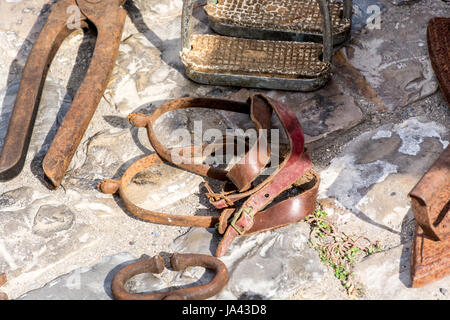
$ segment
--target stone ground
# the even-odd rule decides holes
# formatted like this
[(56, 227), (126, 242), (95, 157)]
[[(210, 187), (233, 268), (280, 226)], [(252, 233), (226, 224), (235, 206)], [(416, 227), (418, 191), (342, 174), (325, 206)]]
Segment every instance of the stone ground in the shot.
[[(428, 58), (426, 39), (426, 23), (432, 16), (450, 16), (450, 3), (439, 0), (355, 0), (352, 40), (334, 56), (333, 80), (322, 89), (310, 93), (258, 90), (197, 85), (186, 78), (178, 55), (181, 45), (180, 38), (181, 0), (130, 0), (125, 4), (128, 14), (118, 57), (109, 86), (71, 164), (61, 188), (51, 192), (42, 180), (41, 161), (86, 71), (95, 43), (95, 37), (88, 32), (77, 31), (67, 38), (52, 63), (45, 85), (24, 169), (16, 179), (0, 184), (0, 272), (7, 273), (8, 281), (1, 289), (13, 299), (111, 299), (110, 280), (118, 266), (128, 263), (143, 255), (167, 254), (173, 251), (212, 254), (219, 239), (213, 230), (171, 227), (140, 222), (125, 214), (119, 199), (98, 192), (95, 185), (104, 178), (117, 178), (135, 160), (153, 151), (143, 131), (129, 126), (127, 115), (135, 110), (148, 113), (166, 100), (183, 96), (209, 96), (245, 99), (250, 92), (262, 92), (289, 104), (297, 115), (304, 129), (312, 158), (321, 177), (319, 202), (340, 230), (381, 241), (382, 251), (359, 261), (354, 268), (355, 279), (364, 286), (363, 299), (449, 299), (450, 277), (421, 288), (412, 289), (409, 274), (409, 255), (415, 223), (407, 194), (450, 141), (449, 110), (440, 92)], [(230, 281), (216, 299), (349, 299), (340, 283), (308, 245), (309, 224), (301, 223), (236, 241), (229, 254), (222, 259), (229, 269)], [(0, 149), (5, 134), (26, 58), (53, 4), (43, 0), (7, 0), (0, 3)], [(133, 187), (133, 199), (142, 206), (170, 213), (202, 214), (211, 210), (202, 194), (203, 178), (163, 165), (140, 178)], [(158, 137), (169, 146), (176, 146), (180, 141), (167, 136), (167, 132), (180, 128), (192, 129), (193, 121), (202, 120), (203, 129), (245, 127), (251, 126), (246, 118), (213, 111), (199, 113), (188, 110), (165, 116), (157, 125)], [(160, 290), (165, 287), (207, 282), (211, 275), (199, 268), (192, 268), (180, 273), (168, 270), (158, 276), (140, 275), (128, 284), (136, 291)], [(380, 29), (372, 29), (364, 23), (371, 14), (370, 4), (381, 8)], [(209, 32), (205, 15), (200, 7), (195, 14), (197, 32)]]

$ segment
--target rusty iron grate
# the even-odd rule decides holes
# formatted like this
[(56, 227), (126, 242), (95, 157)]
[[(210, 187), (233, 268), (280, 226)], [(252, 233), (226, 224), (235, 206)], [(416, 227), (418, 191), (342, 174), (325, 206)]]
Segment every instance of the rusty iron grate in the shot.
[[(243, 27), (261, 29), (268, 29), (282, 31), (289, 31), (301, 33), (323, 33), (323, 28), (319, 5), (316, 0), (304, 0), (300, 1), (296, 0), (218, 0), (218, 4), (213, 4), (209, 3), (205, 6), (205, 10), (209, 18), (219, 23)], [(343, 18), (343, 2), (330, 2), (329, 5), (331, 15), (333, 34), (336, 34), (349, 31), (351, 24), (350, 19)]]

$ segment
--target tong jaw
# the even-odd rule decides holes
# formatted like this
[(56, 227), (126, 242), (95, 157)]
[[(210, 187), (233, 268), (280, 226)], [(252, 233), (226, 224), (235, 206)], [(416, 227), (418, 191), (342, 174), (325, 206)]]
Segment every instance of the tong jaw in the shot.
[(49, 66), (61, 44), (68, 35), (77, 29), (71, 25), (72, 5), (80, 9), (80, 20), (79, 27), (84, 28), (94, 26), (97, 32), (97, 40), (92, 60), (84, 80), (80, 86), (68, 111), (43, 161), (43, 168), (46, 178), (55, 188), (59, 186), (74, 154), (105, 90), (116, 59), (126, 15), (126, 11), (120, 7), (125, 0), (63, 0), (55, 4), (40, 34), (31, 51), (24, 69), (0, 158), (0, 180), (9, 180), (19, 174), (23, 167), (42, 91)]

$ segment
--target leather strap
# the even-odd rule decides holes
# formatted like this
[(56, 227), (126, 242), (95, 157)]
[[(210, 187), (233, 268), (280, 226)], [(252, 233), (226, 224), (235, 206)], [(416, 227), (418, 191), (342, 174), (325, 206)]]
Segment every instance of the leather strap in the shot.
[[(289, 140), (289, 154), (280, 166), (277, 171), (268, 178), (269, 181), (260, 190), (249, 197), (235, 215), (234, 219), (225, 232), (223, 238), (219, 244), (216, 254), (218, 256), (224, 255), (232, 241), (239, 235), (241, 235), (252, 229), (254, 222), (254, 215), (277, 197), (282, 192), (288, 188), (300, 177), (313, 166), (307, 154), (303, 154), (304, 148), (304, 136), (300, 125), (295, 115), (287, 107), (276, 101), (271, 101), (265, 97), (267, 102), (271, 105), (287, 133)], [(264, 225), (264, 228), (271, 229), (270, 225), (278, 225), (277, 218), (284, 215), (273, 215), (274, 220), (268, 221), (269, 225)], [(252, 100), (256, 100), (255, 96)]]
[[(149, 139), (157, 153), (142, 158), (129, 167), (120, 180), (104, 180), (98, 186), (105, 193), (119, 193), (126, 209), (137, 218), (150, 222), (171, 225), (195, 227), (218, 227), (218, 231), (224, 235), (217, 249), (216, 256), (223, 256), (232, 242), (238, 235), (249, 235), (281, 227), (300, 220), (314, 211), (320, 178), (311, 170), (312, 166), (310, 158), (304, 151), (304, 136), (300, 125), (295, 115), (283, 104), (259, 94), (250, 97), (246, 103), (220, 99), (200, 98), (183, 98), (169, 101), (160, 107), (151, 115), (133, 114), (129, 116), (130, 122), (137, 127), (146, 127)], [(263, 141), (260, 135), (257, 141), (240, 161), (229, 171), (212, 167), (204, 164), (181, 163), (176, 166), (201, 175), (225, 181), (235, 186), (235, 190), (228, 194), (224, 191), (220, 194), (208, 193), (211, 203), (217, 208), (225, 208), (220, 216), (191, 216), (167, 214), (152, 211), (135, 206), (126, 196), (126, 189), (134, 176), (141, 171), (166, 161), (173, 164), (172, 151), (166, 148), (158, 141), (152, 126), (164, 113), (183, 108), (212, 108), (249, 114), (256, 128), (269, 130), (273, 111), (279, 119), (289, 138), (288, 153), (276, 171), (256, 186), (252, 184), (259, 176), (270, 160), (270, 151), (269, 144)], [(199, 153), (203, 155), (207, 145), (179, 148), (174, 150), (190, 157)], [(285, 191), (292, 188), (298, 188), (295, 196), (267, 207)], [(248, 197), (239, 209), (226, 207), (233, 206), (235, 202)], [(217, 148), (226, 145), (226, 140), (220, 145), (208, 146), (208, 151), (214, 152)], [(253, 157), (259, 161), (249, 161)]]

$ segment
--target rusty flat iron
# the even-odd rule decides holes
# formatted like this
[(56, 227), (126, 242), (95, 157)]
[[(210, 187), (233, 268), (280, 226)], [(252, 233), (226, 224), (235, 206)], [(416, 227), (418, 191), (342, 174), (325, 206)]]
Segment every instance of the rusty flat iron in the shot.
[[(323, 28), (320, 9), (317, 0), (209, 0), (204, 8), (208, 17), (211, 28), (216, 32), (222, 35), (245, 38), (250, 38), (270, 40), (296, 41), (307, 42), (319, 42), (323, 40)], [(332, 25), (333, 44), (337, 45), (348, 39), (350, 35), (352, 12), (352, 0), (344, 0), (343, 2), (335, 1), (329, 2)]]
[(126, 11), (121, 6), (125, 0), (62, 0), (55, 4), (40, 34), (31, 51), (24, 68), (18, 92), (0, 157), (0, 180), (9, 180), (19, 174), (23, 167), (42, 90), (48, 69), (53, 58), (64, 39), (72, 32), (77, 29), (69, 24), (74, 23), (70, 18), (73, 13), (72, 7), (77, 7), (80, 11), (80, 28), (86, 28), (94, 26), (97, 33), (97, 39), (92, 60), (86, 75), (43, 161), (43, 170), (48, 181), (56, 188), (60, 185), (66, 170), (98, 105), (106, 87), (116, 59), (126, 15)]
[(450, 18), (437, 17), (430, 19), (427, 29), (427, 41), (430, 60), (434, 71), (437, 78), (440, 89), (449, 106), (450, 106)]
[(205, 34), (192, 34), (191, 20), (195, 0), (185, 0), (183, 4), (182, 21), (182, 49), (180, 56), (185, 68), (186, 75), (195, 82), (214, 85), (225, 85), (249, 87), (297, 91), (310, 91), (322, 87), (331, 78), (331, 60), (333, 45), (330, 13), (327, 0), (317, 0), (320, 10), (323, 34), (323, 44), (312, 42), (299, 42), (252, 39)]
[(450, 216), (449, 212), (450, 208), (450, 147), (447, 147), (429, 170), (422, 178), (409, 194), (411, 198), (412, 208), (417, 224), (417, 226), (411, 254), (411, 275), (413, 287), (419, 287), (442, 278), (450, 274)]
[[(420, 287), (432, 282), (450, 275), (450, 147), (447, 147), (428, 171), (410, 193), (413, 212), (417, 223), (411, 254), (411, 275), (413, 287)], [(450, 18), (443, 18), (438, 17), (430, 19), (427, 29), (427, 40), (430, 60), (438, 81), (439, 86), (446, 101), (450, 106)]]

